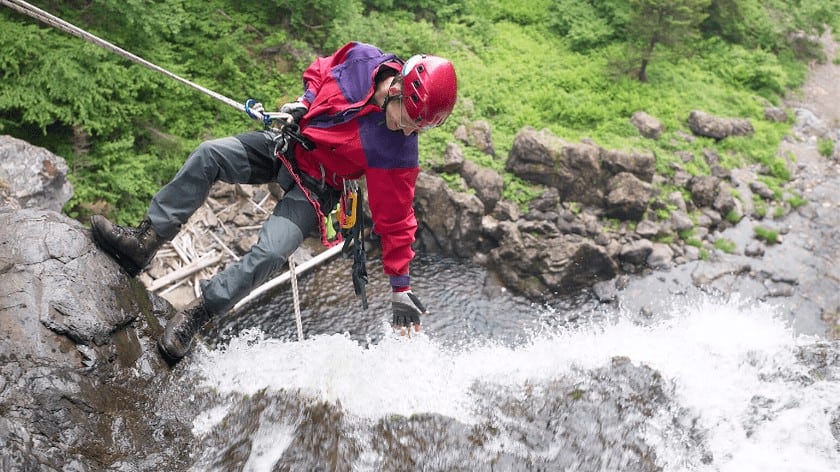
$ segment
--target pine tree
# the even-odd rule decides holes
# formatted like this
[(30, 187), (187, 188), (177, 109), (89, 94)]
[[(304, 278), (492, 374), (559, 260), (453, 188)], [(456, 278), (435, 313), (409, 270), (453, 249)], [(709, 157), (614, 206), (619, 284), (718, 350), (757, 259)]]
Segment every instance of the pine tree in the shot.
[(647, 82), (647, 68), (654, 57), (657, 46), (679, 47), (699, 37), (699, 25), (707, 16), (707, 10), (711, 2), (710, 0), (631, 0), (632, 15), (628, 27), (627, 34), (632, 57), (639, 61), (639, 68), (637, 74), (638, 79), (643, 82)]

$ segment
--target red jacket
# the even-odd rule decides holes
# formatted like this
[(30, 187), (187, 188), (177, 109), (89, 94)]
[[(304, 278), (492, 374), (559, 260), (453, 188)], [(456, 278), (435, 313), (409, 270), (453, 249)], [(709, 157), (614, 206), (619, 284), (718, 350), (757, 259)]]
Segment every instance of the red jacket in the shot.
[(298, 99), (310, 108), (300, 122), (303, 134), (315, 144), (315, 150), (307, 151), (300, 148), (296, 149), (296, 157), (300, 170), (340, 190), (344, 179), (356, 179), (366, 175), (368, 200), (374, 223), (374, 231), (381, 237), (384, 272), (389, 275), (393, 286), (408, 286), (409, 263), (415, 255), (411, 247), (417, 227), (413, 206), (416, 179), (419, 172), (417, 134), (406, 136), (400, 131), (391, 131), (385, 125), (385, 116), (379, 106), (370, 102), (375, 90), (374, 77), (380, 67), (390, 67), (399, 71), (403, 62), (393, 54), (386, 54), (374, 46), (354, 42), (347, 44), (330, 56), (316, 59), (303, 74), (305, 93)]

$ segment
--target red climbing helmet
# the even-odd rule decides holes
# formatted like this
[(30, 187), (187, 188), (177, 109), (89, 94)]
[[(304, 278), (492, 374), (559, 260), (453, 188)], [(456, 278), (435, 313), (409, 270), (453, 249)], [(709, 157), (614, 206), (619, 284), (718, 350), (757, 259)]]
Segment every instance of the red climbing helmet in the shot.
[(416, 121), (419, 127), (425, 129), (432, 128), (443, 124), (454, 108), (457, 94), (457, 80), (454, 68), (451, 62), (441, 57), (420, 54), (413, 56), (406, 61), (402, 68), (403, 86), (403, 101), (409, 117)]

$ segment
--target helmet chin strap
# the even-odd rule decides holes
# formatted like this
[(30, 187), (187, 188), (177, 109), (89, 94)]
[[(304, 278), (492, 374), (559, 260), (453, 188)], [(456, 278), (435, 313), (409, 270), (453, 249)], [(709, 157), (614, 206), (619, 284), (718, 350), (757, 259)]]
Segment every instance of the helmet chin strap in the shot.
[(383, 101), (381, 108), (382, 111), (385, 112), (387, 106), (392, 99), (401, 100), (403, 97), (401, 88), (397, 82), (397, 76), (394, 76), (389, 86), (387, 94)]

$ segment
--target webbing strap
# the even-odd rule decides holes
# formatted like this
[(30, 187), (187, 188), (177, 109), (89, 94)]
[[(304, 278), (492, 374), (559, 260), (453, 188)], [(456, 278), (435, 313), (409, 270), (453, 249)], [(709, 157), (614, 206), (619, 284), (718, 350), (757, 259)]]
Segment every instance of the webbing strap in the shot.
[(281, 144), (277, 143), (275, 147), (275, 156), (284, 166), (292, 177), (297, 186), (300, 188), (306, 198), (315, 210), (321, 236), (321, 241), (324, 246), (328, 248), (335, 246), (342, 242), (342, 237), (340, 233), (331, 242), (327, 236), (326, 223), (320, 204), (317, 199), (312, 196), (310, 191), (303, 183), (300, 177), (282, 151)]
[[(352, 280), (355, 294), (361, 297), (363, 310), (368, 308), (368, 303), (366, 293), (366, 286), (368, 282), (368, 275), (366, 269), (366, 252), (364, 244), (364, 218), (361, 214), (356, 220), (352, 228), (342, 230), (349, 232), (342, 250), (343, 257), (348, 258), (351, 256), (350, 252), (352, 251), (353, 262), (352, 269)], [(358, 191), (358, 208), (361, 208), (363, 201), (363, 193), (360, 188)]]

